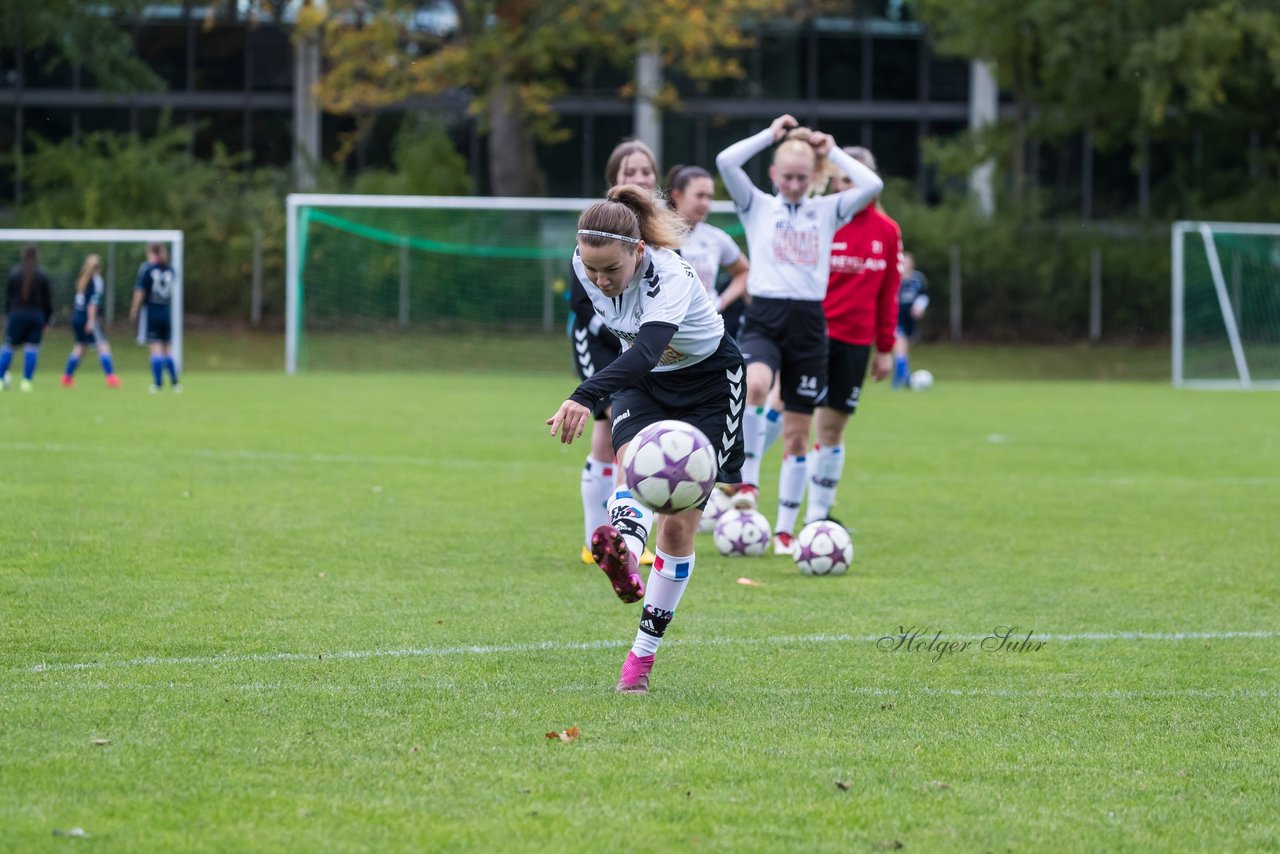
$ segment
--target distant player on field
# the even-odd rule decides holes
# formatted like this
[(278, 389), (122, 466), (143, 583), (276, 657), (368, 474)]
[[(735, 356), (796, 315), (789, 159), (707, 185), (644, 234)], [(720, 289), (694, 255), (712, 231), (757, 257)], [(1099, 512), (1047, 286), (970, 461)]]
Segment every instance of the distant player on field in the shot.
[(114, 370), (110, 347), (103, 330), (99, 315), (101, 302), (104, 291), (100, 257), (96, 254), (89, 254), (86, 258), (76, 282), (76, 291), (73, 304), (72, 325), (74, 343), (61, 381), (63, 386), (70, 387), (74, 385), (74, 376), (83, 354), (85, 345), (94, 344), (108, 387), (119, 388), (120, 381)]
[[(582, 435), (600, 400), (613, 397), (612, 443), (619, 460), (640, 429), (661, 420), (676, 418), (691, 424), (710, 437), (719, 462), (718, 482), (738, 483), (743, 458), (741, 424), (733, 405), (741, 406), (745, 368), (737, 343), (724, 332), (723, 322), (693, 269), (673, 251), (683, 238), (684, 223), (643, 187), (627, 185), (612, 188), (606, 200), (593, 205), (580, 215), (574, 269), (604, 325), (625, 344), (622, 354), (609, 366), (583, 381), (547, 422), (565, 444)], [(639, 629), (621, 671), (616, 690), (627, 693), (646, 693), (654, 657), (694, 568), (694, 538), (703, 510), (699, 506), (665, 517), (657, 533), (656, 557), (646, 586), (641, 582), (637, 557), (645, 547), (655, 513), (634, 499), (622, 481), (608, 504), (611, 524), (602, 525), (592, 536), (592, 555), (624, 603), (645, 599)]]
[(22, 251), (20, 264), (11, 269), (7, 282), (5, 308), (7, 320), (3, 344), (0, 348), (0, 389), (7, 390), (10, 385), (9, 369), (12, 361), (14, 347), (22, 346), (24, 350), (23, 375), (20, 386), (22, 391), (29, 392), (33, 390), (33, 377), (43, 333), (53, 315), (51, 287), (47, 274), (38, 265), (38, 253), (35, 245), (26, 245)]
[(149, 391), (156, 393), (162, 389), (164, 370), (168, 370), (173, 390), (179, 393), (182, 389), (170, 346), (172, 330), (171, 304), (176, 283), (176, 274), (168, 264), (166, 247), (160, 243), (152, 243), (147, 246), (147, 261), (140, 269), (135, 287), (130, 313), (131, 322), (136, 321), (140, 307), (146, 304), (146, 336), (150, 350), (150, 365), (154, 381)]
[(915, 337), (917, 321), (922, 318), (929, 304), (927, 281), (925, 275), (916, 269), (914, 256), (910, 253), (904, 253), (902, 280), (899, 292), (898, 322), (894, 353), (895, 358), (893, 388), (906, 387), (909, 383), (910, 372), (909, 365), (909, 343)]
[[(780, 377), (780, 393), (786, 410), (783, 419), (784, 456), (780, 481), (774, 552), (790, 555), (792, 534), (805, 487), (807, 449), (814, 406), (821, 402), (827, 390), (827, 330), (822, 305), (827, 286), (832, 237), (838, 227), (867, 205), (884, 187), (879, 177), (838, 148), (830, 135), (801, 128), (791, 115), (778, 116), (767, 129), (720, 152), (716, 162), (746, 230), (751, 266), (747, 287), (752, 300), (746, 311), (740, 343), (748, 366), (748, 397), (744, 425), (746, 453), (742, 487), (733, 498), (738, 508), (756, 505), (765, 434), (765, 402), (775, 377)], [(747, 160), (787, 137), (776, 150), (769, 175), (778, 192), (773, 196), (755, 188), (743, 167)], [(829, 161), (850, 177), (851, 189), (830, 196), (809, 198), (816, 173)]]
[[(606, 397), (597, 403), (590, 448), (581, 477), (581, 496), (583, 505), (584, 533), (581, 560), (586, 565), (594, 564), (590, 546), (591, 536), (598, 527), (608, 522), (607, 505), (615, 489), (617, 473), (610, 430), (610, 400)], [(592, 308), (592, 301), (574, 273), (570, 278), (571, 335), (574, 365), (580, 380), (588, 379), (611, 363), (619, 354), (621, 345)], [(617, 145), (606, 162), (605, 177), (609, 188), (621, 184), (634, 184), (653, 192), (657, 190), (658, 165), (651, 149), (641, 141), (629, 140)], [(652, 565), (655, 556), (646, 550), (640, 557), (641, 565)]]
[[(830, 277), (823, 305), (828, 325), (829, 348), (828, 369), (830, 387), (827, 397), (816, 407), (814, 420), (816, 444), (809, 462), (809, 497), (805, 524), (829, 517), (845, 461), (844, 432), (850, 418), (856, 411), (870, 360), (872, 380), (879, 381), (891, 373), (897, 316), (901, 238), (900, 228), (883, 210), (878, 202), (863, 209), (836, 232), (831, 249)], [(876, 167), (874, 156), (864, 147), (845, 148), (850, 157), (874, 171)], [(848, 179), (837, 175), (833, 180), (837, 192), (848, 189)], [(877, 350), (872, 360), (871, 346)]]

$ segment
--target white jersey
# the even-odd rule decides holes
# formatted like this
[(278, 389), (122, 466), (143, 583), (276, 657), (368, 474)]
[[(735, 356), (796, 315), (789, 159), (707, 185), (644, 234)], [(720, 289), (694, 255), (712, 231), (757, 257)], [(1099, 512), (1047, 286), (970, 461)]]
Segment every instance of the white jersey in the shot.
[(724, 230), (704, 222), (699, 222), (693, 227), (679, 251), (680, 256), (684, 258), (694, 270), (706, 289), (714, 305), (716, 298), (716, 280), (720, 269), (730, 267), (743, 256), (736, 242)]
[(749, 158), (772, 146), (772, 133), (768, 129), (736, 144), (717, 155), (717, 166), (734, 201), (745, 230), (751, 262), (747, 290), (754, 297), (811, 301), (822, 301), (826, 293), (832, 242), (835, 231), (873, 200), (883, 188), (883, 182), (871, 171), (838, 148), (832, 148), (828, 158), (849, 175), (855, 187), (843, 192), (789, 203), (780, 195), (769, 195), (756, 188), (742, 167)]
[(693, 366), (715, 353), (724, 335), (723, 321), (694, 270), (688, 263), (672, 250), (646, 246), (645, 254), (632, 280), (617, 298), (606, 297), (589, 277), (576, 250), (573, 257), (573, 269), (591, 300), (593, 308), (609, 330), (621, 340), (624, 352), (637, 337), (640, 328), (644, 323), (659, 322), (677, 325), (677, 331), (661, 356), (655, 372), (671, 371)]

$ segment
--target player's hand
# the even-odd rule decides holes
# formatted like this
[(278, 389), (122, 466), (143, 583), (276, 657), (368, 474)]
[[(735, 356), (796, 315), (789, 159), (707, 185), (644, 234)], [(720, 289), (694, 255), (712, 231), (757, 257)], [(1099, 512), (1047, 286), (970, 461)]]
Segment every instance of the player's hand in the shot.
[(131, 323), (136, 322), (137, 318), (137, 311), (131, 311), (129, 315), (129, 320)]
[(892, 352), (877, 352), (874, 358), (871, 372), (873, 381), (878, 382), (890, 375), (893, 369), (893, 356)]
[(814, 149), (819, 158), (823, 159), (827, 157), (835, 144), (833, 136), (825, 133), (814, 133), (810, 138), (809, 142)]
[(94, 328), (94, 321), (90, 320), (87, 320), (84, 327), (86, 335), (93, 334)]
[(913, 306), (910, 310), (910, 313), (913, 318), (918, 320), (922, 318), (925, 312), (924, 308), (917, 308)]
[(774, 119), (770, 126), (770, 130), (773, 136), (774, 142), (780, 141), (786, 134), (788, 130), (799, 126), (798, 122), (794, 117), (789, 114), (784, 114)]
[(564, 444), (571, 444), (573, 440), (582, 436), (587, 422), (592, 414), (590, 409), (572, 400), (565, 400), (556, 413), (544, 423), (550, 425), (550, 435), (560, 434), (560, 441)]

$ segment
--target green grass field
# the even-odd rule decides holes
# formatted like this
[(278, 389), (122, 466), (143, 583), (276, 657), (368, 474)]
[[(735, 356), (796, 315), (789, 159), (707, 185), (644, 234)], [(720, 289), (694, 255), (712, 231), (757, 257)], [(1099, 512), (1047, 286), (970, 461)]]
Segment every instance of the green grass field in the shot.
[[(855, 569), (842, 578), (803, 578), (786, 558), (722, 559), (702, 534), (697, 567), (643, 698), (611, 691), (639, 612), (616, 601), (599, 571), (580, 565), (578, 475), (586, 447), (561, 447), (542, 424), (573, 386), (568, 374), (535, 370), (281, 376), (248, 352), (193, 336), (185, 395), (147, 395), (137, 352), (123, 353), (126, 388), (110, 394), (88, 362), (80, 389), (57, 388), (62, 348), (49, 349), (35, 394), (0, 394), (0, 850), (332, 850), (1102, 851), (1280, 850), (1280, 701), (1275, 648), (1280, 638), (1280, 446), (1275, 395), (1175, 391), (1162, 382), (1033, 381), (1009, 377), (1099, 375), (1075, 352), (1011, 361), (1005, 351), (921, 355), (939, 383), (925, 395), (871, 388), (851, 431), (848, 468), (835, 513), (856, 529)], [(876, 641), (914, 628), (969, 647), (944, 655)], [(1044, 644), (1021, 652), (981, 650), (981, 641), (1003, 625)], [(777, 451), (766, 462), (765, 504), (772, 518)], [(567, 744), (544, 734), (577, 726), (582, 736)]]

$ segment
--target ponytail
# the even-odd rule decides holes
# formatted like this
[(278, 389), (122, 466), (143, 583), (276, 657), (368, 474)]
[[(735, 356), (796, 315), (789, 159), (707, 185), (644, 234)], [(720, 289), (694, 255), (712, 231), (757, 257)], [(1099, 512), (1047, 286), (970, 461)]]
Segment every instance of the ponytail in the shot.
[(85, 260), (76, 282), (76, 294), (83, 294), (86, 289), (88, 284), (93, 278), (100, 268), (100, 257), (96, 254), (90, 254)]
[(23, 305), (29, 304), (32, 286), (37, 268), (37, 250), (34, 244), (28, 244), (23, 248), (21, 266), (21, 283), (20, 300)]
[(587, 208), (579, 218), (578, 227), (580, 231), (597, 232), (578, 235), (578, 240), (586, 245), (596, 247), (603, 246), (607, 240), (617, 238), (643, 240), (647, 245), (659, 248), (674, 248), (680, 245), (688, 231), (688, 226), (679, 215), (664, 205), (649, 191), (637, 185), (622, 185), (610, 189), (606, 199)]

